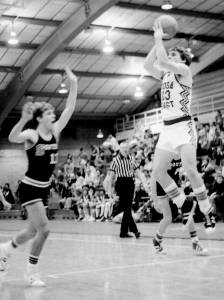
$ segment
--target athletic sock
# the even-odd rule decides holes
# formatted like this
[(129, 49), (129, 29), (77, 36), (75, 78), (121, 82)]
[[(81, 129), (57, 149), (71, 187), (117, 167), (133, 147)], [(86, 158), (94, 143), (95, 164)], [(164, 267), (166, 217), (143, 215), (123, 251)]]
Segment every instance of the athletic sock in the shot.
[(199, 242), (199, 241), (196, 230), (194, 231), (193, 231), (189, 233), (191, 238), (192, 243), (196, 243)]
[(30, 273), (36, 272), (38, 263), (39, 257), (31, 255), (30, 254), (27, 266), (27, 272)]
[(206, 188), (203, 184), (202, 186), (193, 190), (198, 202), (199, 207), (202, 213), (207, 214), (211, 207), (211, 205), (207, 196)]
[(160, 232), (156, 232), (155, 237), (156, 241), (160, 243), (162, 242), (163, 238), (164, 237), (160, 234), (158, 233)]
[(165, 188), (164, 189), (164, 190), (169, 197), (169, 198), (173, 200), (173, 203), (175, 203), (179, 209), (180, 208), (181, 208), (186, 198), (184, 193), (180, 190), (174, 181), (171, 184)]

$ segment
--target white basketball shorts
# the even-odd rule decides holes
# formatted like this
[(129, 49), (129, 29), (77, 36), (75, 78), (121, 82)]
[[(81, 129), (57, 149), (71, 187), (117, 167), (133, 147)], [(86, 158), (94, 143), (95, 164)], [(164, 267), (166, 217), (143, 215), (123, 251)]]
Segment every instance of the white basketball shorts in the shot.
[(178, 147), (179, 147), (185, 144), (191, 144), (197, 147), (197, 134), (194, 122), (191, 120), (187, 121), (184, 121), (180, 122), (170, 125), (163, 125), (162, 128), (157, 145), (155, 146), (158, 148), (172, 152), (178, 153)]

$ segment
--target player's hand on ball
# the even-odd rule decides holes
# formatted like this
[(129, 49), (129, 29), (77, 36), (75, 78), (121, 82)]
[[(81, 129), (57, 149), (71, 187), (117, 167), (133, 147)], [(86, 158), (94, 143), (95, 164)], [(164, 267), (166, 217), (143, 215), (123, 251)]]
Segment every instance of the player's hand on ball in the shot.
[(162, 40), (164, 34), (160, 23), (159, 22), (155, 22), (153, 27), (154, 31), (154, 38), (157, 40)]
[(34, 107), (32, 102), (27, 102), (24, 106), (22, 110), (22, 119), (28, 122), (28, 121), (32, 120), (33, 116), (33, 113)]

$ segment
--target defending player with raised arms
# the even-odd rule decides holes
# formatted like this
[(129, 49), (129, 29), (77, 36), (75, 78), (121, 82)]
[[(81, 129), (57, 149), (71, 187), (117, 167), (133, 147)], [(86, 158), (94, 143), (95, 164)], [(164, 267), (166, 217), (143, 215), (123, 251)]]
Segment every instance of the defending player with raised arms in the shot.
[[(50, 178), (58, 159), (58, 144), (59, 136), (61, 132), (67, 124), (71, 117), (75, 109), (77, 94), (77, 78), (67, 66), (65, 70), (70, 82), (70, 90), (66, 102), (65, 108), (57, 122), (53, 106), (47, 102), (26, 103), (23, 108), (21, 117), (19, 121), (13, 128), (9, 136), (9, 141), (13, 143), (24, 143), (28, 161), (28, 169), (21, 183), (20, 197), (22, 206), (25, 207), (28, 213), (28, 224), (27, 228), (20, 232), (11, 240), (6, 243), (0, 245), (0, 270), (3, 271), (7, 269), (7, 259), (11, 256), (18, 246), (32, 239), (30, 254), (25, 275), (25, 279), (28, 284), (32, 286), (44, 286), (45, 284), (40, 278), (38, 272), (38, 263), (41, 252), (45, 242), (49, 234), (49, 223), (46, 214), (43, 201), (46, 200), (49, 192)], [(35, 124), (37, 129), (23, 129), (30, 120)]]

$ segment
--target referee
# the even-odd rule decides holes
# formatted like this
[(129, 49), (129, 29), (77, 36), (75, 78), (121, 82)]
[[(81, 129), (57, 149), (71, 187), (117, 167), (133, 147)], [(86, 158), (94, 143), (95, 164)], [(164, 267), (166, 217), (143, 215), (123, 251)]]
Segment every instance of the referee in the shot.
[(139, 165), (129, 153), (129, 148), (127, 143), (124, 142), (120, 144), (119, 151), (116, 157), (113, 159), (108, 176), (108, 184), (109, 182), (108, 190), (108, 194), (111, 194), (112, 187), (112, 183), (116, 175), (116, 179), (115, 188), (116, 192), (119, 197), (119, 210), (123, 212), (123, 216), (121, 224), (120, 233), (120, 238), (125, 238), (132, 237), (129, 232), (135, 233), (136, 238), (140, 238), (140, 233), (138, 230), (131, 213), (135, 187), (134, 178), (135, 172), (142, 182), (145, 189), (148, 193), (148, 188), (146, 182), (145, 176), (141, 173), (139, 169)]

